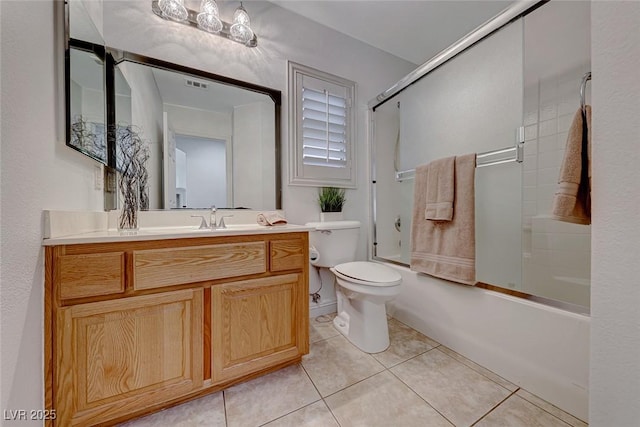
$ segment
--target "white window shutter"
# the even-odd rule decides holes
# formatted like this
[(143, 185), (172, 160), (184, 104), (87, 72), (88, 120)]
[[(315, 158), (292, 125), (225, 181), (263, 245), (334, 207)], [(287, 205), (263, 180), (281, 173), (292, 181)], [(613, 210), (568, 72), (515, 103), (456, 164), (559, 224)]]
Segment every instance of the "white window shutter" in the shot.
[(330, 94), (327, 90), (321, 92), (314, 89), (302, 87), (302, 148), (303, 164), (310, 165), (343, 168), (347, 167), (346, 145), (347, 141), (347, 98)]
[(290, 121), (293, 125), (291, 135), (293, 157), (290, 183), (300, 185), (328, 185), (351, 188), (355, 188), (355, 169), (352, 157), (354, 140), (353, 133), (353, 121), (352, 100), (355, 90), (355, 83), (295, 64), (290, 63), (290, 94), (296, 94), (290, 105)]

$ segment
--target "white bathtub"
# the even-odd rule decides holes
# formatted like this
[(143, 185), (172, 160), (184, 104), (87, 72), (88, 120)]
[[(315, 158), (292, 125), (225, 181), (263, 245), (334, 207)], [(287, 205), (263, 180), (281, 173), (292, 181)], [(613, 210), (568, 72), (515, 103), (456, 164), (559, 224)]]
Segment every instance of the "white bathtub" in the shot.
[(388, 305), (388, 313), (392, 316), (532, 393), (583, 420), (588, 420), (589, 341), (590, 319), (588, 315), (578, 314), (485, 289), (456, 284), (410, 271), (408, 268), (388, 263), (390, 267), (397, 269), (404, 278), (400, 295)]

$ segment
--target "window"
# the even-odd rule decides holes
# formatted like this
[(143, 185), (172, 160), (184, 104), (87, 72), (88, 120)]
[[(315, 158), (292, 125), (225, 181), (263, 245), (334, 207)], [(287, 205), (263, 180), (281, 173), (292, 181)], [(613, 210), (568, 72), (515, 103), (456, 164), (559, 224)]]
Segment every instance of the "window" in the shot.
[(353, 158), (354, 148), (354, 122), (352, 105), (355, 93), (355, 83), (336, 76), (294, 63), (289, 62), (289, 103), (291, 162), (290, 184), (299, 185), (320, 186), (329, 185), (338, 187), (355, 188), (356, 184), (355, 163)]

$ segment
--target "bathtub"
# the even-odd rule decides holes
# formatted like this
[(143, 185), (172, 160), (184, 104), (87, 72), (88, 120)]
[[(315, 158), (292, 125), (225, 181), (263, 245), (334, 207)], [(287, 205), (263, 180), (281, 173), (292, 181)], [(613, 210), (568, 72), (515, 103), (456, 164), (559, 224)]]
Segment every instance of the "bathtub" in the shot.
[(576, 313), (528, 300), (485, 289), (456, 284), (411, 271), (407, 267), (386, 263), (390, 267), (399, 271), (403, 278), (401, 294), (387, 305), (388, 314), (530, 392), (581, 419), (587, 421), (588, 412), (589, 345), (590, 316)]

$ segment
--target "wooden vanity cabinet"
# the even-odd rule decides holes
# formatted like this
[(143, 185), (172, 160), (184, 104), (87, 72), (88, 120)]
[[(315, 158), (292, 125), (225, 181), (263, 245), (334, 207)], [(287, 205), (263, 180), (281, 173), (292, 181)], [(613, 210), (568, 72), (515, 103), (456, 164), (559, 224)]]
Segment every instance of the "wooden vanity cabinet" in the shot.
[(308, 238), (306, 232), (272, 234), (47, 246), (45, 268), (45, 397), (47, 408), (56, 410), (56, 420), (48, 422), (50, 426), (77, 426), (110, 425), (206, 394), (298, 361), (308, 350)]
[(212, 287), (212, 379), (214, 383), (235, 379), (294, 358), (299, 354), (299, 346), (306, 341), (306, 333), (297, 327), (297, 323), (305, 314), (306, 305), (301, 304), (301, 290), (298, 285), (302, 280), (299, 273), (241, 281)]

